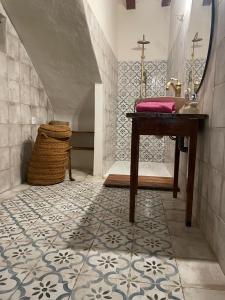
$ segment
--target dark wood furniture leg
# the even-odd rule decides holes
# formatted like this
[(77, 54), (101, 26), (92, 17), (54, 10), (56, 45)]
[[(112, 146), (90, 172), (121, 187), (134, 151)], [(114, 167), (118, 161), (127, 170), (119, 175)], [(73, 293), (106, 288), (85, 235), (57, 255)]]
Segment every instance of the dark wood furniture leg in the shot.
[(71, 149), (69, 149), (69, 159), (68, 163), (69, 171), (69, 177), (70, 181), (75, 181), (75, 180), (72, 176), (72, 171), (71, 156)]
[(135, 219), (135, 198), (137, 189), (138, 175), (138, 165), (137, 158), (138, 160), (139, 136), (137, 130), (136, 120), (134, 118), (132, 121), (132, 127), (131, 146), (131, 159), (130, 178), (130, 202), (129, 221), (133, 223), (134, 223)]
[(136, 156), (137, 154), (136, 161), (136, 176), (135, 189), (135, 193), (137, 196), (138, 188), (138, 177), (139, 161), (139, 149), (140, 137), (138, 134), (137, 139), (137, 146), (136, 144), (137, 149), (137, 153)]
[[(202, 114), (172, 114), (143, 112), (127, 113), (126, 116), (132, 119), (132, 132), (131, 155), (130, 193), (130, 214), (129, 218), (131, 222), (134, 222), (135, 212), (135, 194), (137, 190), (138, 170), (138, 143), (140, 135), (160, 135), (184, 137), (185, 136), (190, 137), (188, 160), (188, 179), (186, 193), (187, 197), (185, 222), (187, 226), (191, 226), (192, 218), (193, 193), (194, 187), (195, 164), (196, 158), (197, 136), (199, 127), (208, 117), (208, 115)], [(174, 196), (177, 197), (177, 189), (179, 170), (179, 157), (180, 153), (176, 142), (175, 164), (173, 188), (174, 188)], [(183, 146), (179, 144), (179, 148)]]
[(195, 166), (196, 158), (197, 138), (197, 130), (193, 130), (190, 137), (189, 148), (188, 167), (188, 178), (187, 185), (186, 214), (186, 226), (191, 227), (192, 223), (192, 216), (193, 196), (194, 184)]
[(175, 148), (175, 154), (174, 171), (174, 175), (173, 192), (173, 198), (177, 198), (178, 188), (179, 169), (180, 153), (179, 147), (178, 144), (178, 137), (176, 137)]

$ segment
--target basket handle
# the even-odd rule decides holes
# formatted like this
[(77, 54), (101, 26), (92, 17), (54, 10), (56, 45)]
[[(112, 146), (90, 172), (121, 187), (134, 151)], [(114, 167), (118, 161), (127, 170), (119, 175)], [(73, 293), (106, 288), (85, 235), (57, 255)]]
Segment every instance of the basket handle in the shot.
[(48, 135), (46, 133), (42, 132), (41, 131), (41, 135), (45, 137), (46, 138), (48, 138)]

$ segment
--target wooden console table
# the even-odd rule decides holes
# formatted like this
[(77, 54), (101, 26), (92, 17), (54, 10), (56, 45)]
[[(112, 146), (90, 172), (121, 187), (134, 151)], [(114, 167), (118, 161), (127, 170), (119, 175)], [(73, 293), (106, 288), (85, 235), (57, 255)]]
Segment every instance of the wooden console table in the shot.
[[(190, 138), (188, 156), (188, 176), (186, 193), (187, 197), (186, 202), (186, 226), (191, 226), (192, 218), (193, 191), (194, 187), (195, 162), (196, 160), (197, 136), (200, 124), (204, 122), (204, 120), (208, 118), (208, 115), (200, 114), (183, 114), (161, 113), (140, 112), (138, 113), (127, 113), (126, 116), (132, 119), (131, 155), (130, 187), (130, 213), (129, 218), (130, 222), (135, 222), (135, 199), (138, 187), (138, 175), (139, 153), (139, 145), (140, 135), (158, 135), (165, 136), (188, 137)], [(176, 141), (175, 151), (174, 174), (173, 193), (173, 197), (176, 198), (178, 189), (179, 163), (180, 152), (177, 140)]]

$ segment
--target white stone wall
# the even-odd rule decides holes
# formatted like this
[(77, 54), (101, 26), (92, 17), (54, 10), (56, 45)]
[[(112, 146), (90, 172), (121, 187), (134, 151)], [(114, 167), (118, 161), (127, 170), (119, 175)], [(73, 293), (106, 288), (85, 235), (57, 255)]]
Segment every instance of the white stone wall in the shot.
[(225, 195), (225, 95), (225, 17), (225, 0), (216, 1), (216, 12), (217, 14), (215, 28), (214, 44), (206, 79), (200, 94), (200, 98), (202, 101), (202, 113), (209, 113), (209, 121), (206, 125), (205, 129), (200, 136), (198, 159), (199, 165), (199, 174), (198, 195), (201, 227), (205, 233), (208, 241), (216, 254), (223, 270), (225, 273)]
[[(192, 0), (185, 0), (181, 1), (179, 0), (175, 0), (171, 2), (170, 30), (169, 37), (169, 45), (168, 68), (168, 80), (172, 77), (178, 78), (181, 82), (185, 83), (185, 66), (187, 57), (186, 53), (189, 46), (188, 41), (188, 31), (190, 19), (192, 4)], [(183, 86), (183, 94), (185, 89)]]
[[(167, 60), (168, 58), (169, 31), (170, 17), (170, 6), (162, 8), (160, 0), (142, 0), (136, 1), (136, 10), (127, 10), (126, 7), (125, 1), (120, 0), (118, 3), (118, 32), (117, 30), (118, 58), (119, 61), (135, 61), (140, 60), (141, 53), (140, 48), (137, 47), (137, 41), (142, 39), (144, 33), (146, 38), (151, 42), (146, 48), (145, 55), (145, 61)], [(182, 2), (185, 0), (177, 0)], [(109, 0), (105, 0), (106, 3)]]
[[(31, 149), (32, 142), (36, 137), (38, 125), (47, 121), (53, 118), (53, 111), (49, 100), (45, 92), (42, 84), (18, 36), (0, 4), (0, 13), (6, 17), (6, 51), (0, 51), (0, 193), (20, 184), (25, 178), (26, 169), (27, 163)], [(32, 126), (32, 117), (36, 117), (36, 124)]]
[[(201, 102), (201, 109), (202, 113), (209, 114), (209, 119), (206, 123), (203, 130), (200, 132), (198, 142), (197, 165), (195, 179), (194, 208), (194, 215), (202, 230), (205, 234), (207, 239), (215, 253), (224, 272), (225, 272), (225, 180), (225, 90), (225, 0), (216, 0), (216, 18), (214, 39), (213, 43), (213, 47), (209, 64), (207, 74), (202, 87), (200, 91), (199, 98)], [(183, 189), (183, 195), (185, 192), (186, 175), (185, 168), (186, 155), (183, 155), (181, 162), (181, 183), (180, 185)]]
[[(103, 168), (102, 172), (104, 175), (107, 171), (115, 161), (116, 149), (116, 118), (117, 96), (118, 67), (117, 63), (117, 59), (104, 34), (95, 16), (90, 7), (86, 1), (84, 1), (88, 24), (90, 32), (92, 43), (96, 57), (103, 86), (103, 129)], [(96, 98), (95, 101), (99, 101)]]
[(111, 0), (87, 0), (88, 3), (92, 11), (95, 15), (98, 22), (109, 44), (114, 52), (114, 54), (117, 54), (117, 43), (118, 21), (118, 2), (122, 1), (124, 0), (117, 0), (119, 1)]

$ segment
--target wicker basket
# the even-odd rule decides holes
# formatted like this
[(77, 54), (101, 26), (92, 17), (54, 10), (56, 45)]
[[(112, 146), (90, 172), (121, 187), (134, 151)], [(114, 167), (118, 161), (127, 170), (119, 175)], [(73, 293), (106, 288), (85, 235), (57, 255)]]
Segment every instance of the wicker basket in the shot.
[(45, 125), (41, 125), (38, 130), (38, 133), (44, 133), (49, 137), (58, 138), (60, 139), (67, 138), (71, 137), (72, 133), (69, 127), (65, 125), (53, 125), (43, 124)]
[(65, 125), (50, 125), (44, 124), (39, 127), (38, 131), (38, 135), (32, 152), (32, 156), (29, 164), (27, 178), (29, 184), (36, 185), (50, 185), (62, 182), (65, 178), (65, 173), (68, 166), (70, 146), (70, 141), (71, 131), (69, 127)]
[(39, 133), (34, 146), (34, 150), (38, 149), (38, 151), (42, 151), (41, 150), (53, 152), (61, 153), (61, 151), (65, 152), (66, 151), (70, 148), (69, 139), (64, 140), (55, 138), (49, 137), (45, 134), (41, 133), (40, 135)]

